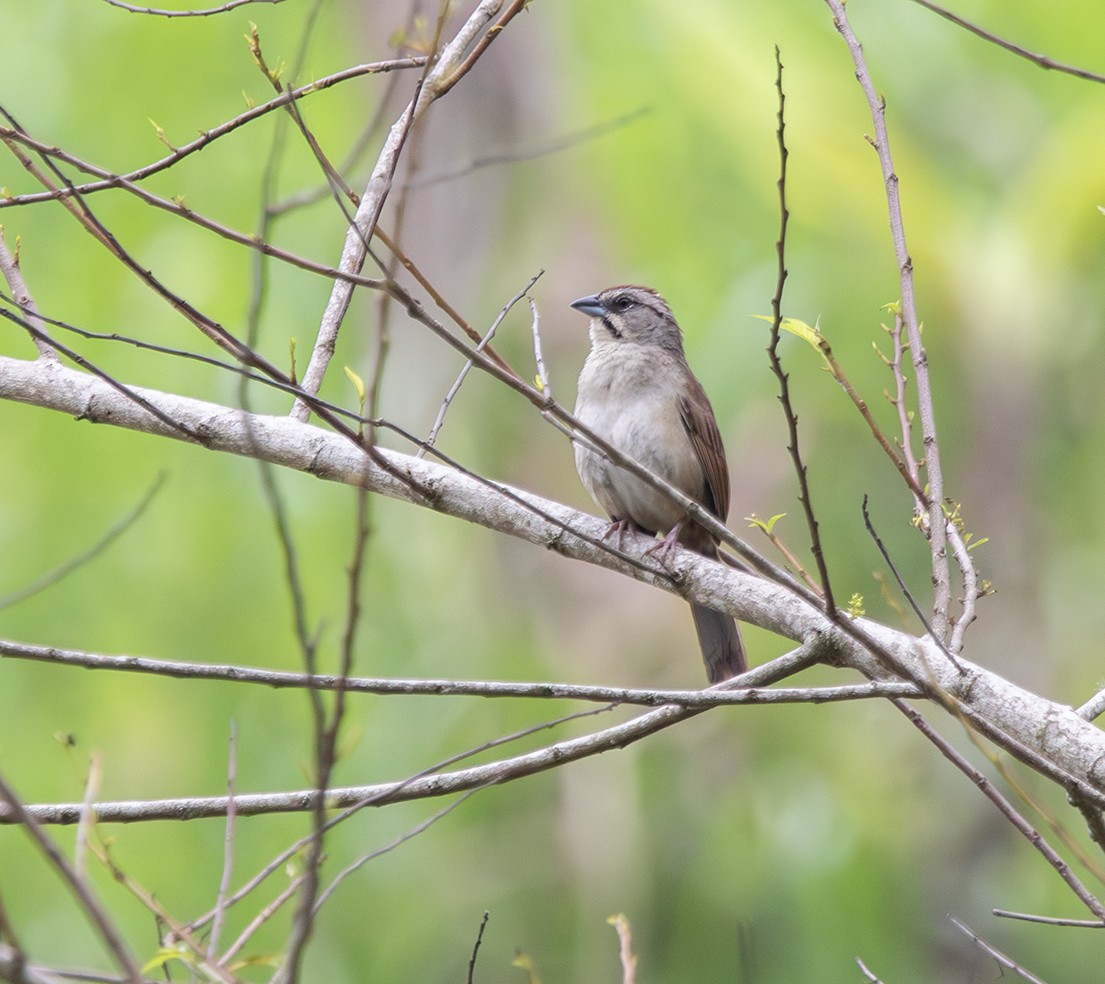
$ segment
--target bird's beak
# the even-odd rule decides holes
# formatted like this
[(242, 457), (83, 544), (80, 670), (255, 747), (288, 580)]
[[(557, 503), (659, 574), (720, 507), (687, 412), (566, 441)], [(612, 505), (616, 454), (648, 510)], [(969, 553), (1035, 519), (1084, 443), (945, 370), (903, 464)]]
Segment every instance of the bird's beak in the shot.
[(570, 307), (592, 317), (601, 317), (606, 314), (606, 308), (600, 301), (598, 295), (588, 295), (571, 302)]

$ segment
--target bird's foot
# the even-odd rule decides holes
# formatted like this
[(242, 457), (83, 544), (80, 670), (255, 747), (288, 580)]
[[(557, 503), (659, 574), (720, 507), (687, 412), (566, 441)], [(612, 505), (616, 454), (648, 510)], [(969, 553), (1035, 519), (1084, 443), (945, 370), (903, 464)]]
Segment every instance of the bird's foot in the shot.
[(684, 526), (684, 522), (679, 522), (658, 542), (645, 550), (642, 556), (655, 556), (665, 567), (669, 564), (673, 550), (678, 544), (678, 537)]
[(621, 519), (612, 521), (604, 533), (602, 538), (603, 542), (613, 537), (615, 548), (620, 551), (623, 549), (623, 545), (624, 537), (627, 531), (637, 531), (637, 526), (629, 519)]

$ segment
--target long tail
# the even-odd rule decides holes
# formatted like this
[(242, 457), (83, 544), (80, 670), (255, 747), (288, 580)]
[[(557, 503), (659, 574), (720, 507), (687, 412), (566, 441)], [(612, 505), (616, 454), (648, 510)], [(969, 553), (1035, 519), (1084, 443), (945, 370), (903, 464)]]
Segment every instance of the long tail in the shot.
[(748, 667), (740, 631), (735, 621), (732, 617), (693, 603), (691, 609), (709, 681), (712, 685), (744, 672)]

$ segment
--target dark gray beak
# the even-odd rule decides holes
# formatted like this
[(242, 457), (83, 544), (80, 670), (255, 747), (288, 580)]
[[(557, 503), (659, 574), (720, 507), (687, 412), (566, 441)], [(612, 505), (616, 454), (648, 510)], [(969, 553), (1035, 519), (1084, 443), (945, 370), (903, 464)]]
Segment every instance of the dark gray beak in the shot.
[(605, 306), (600, 301), (598, 295), (588, 295), (571, 302), (570, 307), (592, 317), (601, 317), (607, 313)]

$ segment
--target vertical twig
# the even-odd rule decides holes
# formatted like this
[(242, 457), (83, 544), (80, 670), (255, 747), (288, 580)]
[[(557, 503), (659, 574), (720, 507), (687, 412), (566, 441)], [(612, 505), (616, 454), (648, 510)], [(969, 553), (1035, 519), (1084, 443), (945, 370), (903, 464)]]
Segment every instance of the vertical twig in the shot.
[(775, 49), (777, 70), (776, 87), (778, 94), (777, 128), (776, 132), (780, 159), (780, 169), (777, 183), (780, 207), (780, 230), (776, 246), (778, 265), (776, 290), (771, 302), (772, 310), (771, 339), (767, 350), (773, 372), (779, 381), (780, 392), (779, 396), (788, 428), (788, 448), (794, 465), (799, 486), (799, 496), (811, 538), (811, 551), (814, 557), (822, 587), (826, 614), (831, 620), (836, 618), (836, 607), (819, 532), (819, 525), (813, 509), (807, 469), (800, 453), (797, 416), (790, 398), (788, 373), (783, 369), (778, 350), (782, 321), (782, 298), (787, 274), (785, 250), (789, 211), (786, 200), (786, 182), (788, 151), (785, 141), (785, 95), (782, 84), (783, 66), (778, 45)]
[(10, 252), (3, 234), (3, 227), (0, 225), (0, 274), (10, 287), (15, 303), (21, 310), (25, 318), (37, 329), (39, 333), (31, 333), (32, 340), (39, 352), (39, 357), (45, 360), (55, 362), (60, 361), (58, 355), (45, 339), (45, 326), (39, 315), (33, 299), (26, 287), (19, 265), (18, 253)]
[(484, 931), (487, 925), (489, 918), (489, 912), (485, 911), (482, 918), (469, 962), (466, 980), (466, 984), (473, 984), (475, 966), (479, 950), (482, 942)]
[(228, 748), (227, 787), (227, 808), (224, 838), (224, 855), (222, 872), (218, 889), (207, 953), (209, 960), (216, 961), (226, 911), (234, 858), (234, 836), (236, 823), (235, 794), (237, 767), (236, 725), (232, 718), (230, 725)]
[[(536, 379), (539, 386), (546, 399), (550, 401), (554, 399), (551, 384), (543, 358), (540, 330), (540, 314), (534, 297), (528, 297), (532, 318), (531, 323), (536, 374)], [(539, 271), (539, 277), (543, 271)]]
[[(932, 625), (934, 632), (941, 638), (947, 638), (951, 592), (947, 549), (948, 525), (944, 510), (943, 479), (937, 440), (933, 400), (927, 366), (927, 355), (922, 342), (913, 286), (912, 263), (906, 242), (899, 190), (899, 180), (894, 169), (885, 122), (885, 100), (877, 94), (863, 55), (862, 47), (848, 21), (843, 0), (824, 0), (833, 14), (834, 25), (844, 40), (851, 54), (857, 77), (869, 106), (875, 135), (870, 141), (878, 156), (885, 186), (891, 232), (899, 270), (901, 315), (906, 330), (914, 368), (925, 465), (928, 478), (927, 530), (930, 542), (934, 591)], [(963, 556), (969, 568), (970, 557)]]

